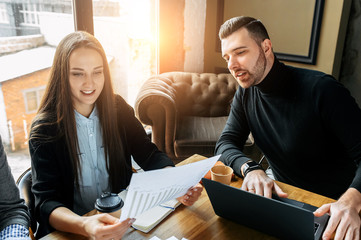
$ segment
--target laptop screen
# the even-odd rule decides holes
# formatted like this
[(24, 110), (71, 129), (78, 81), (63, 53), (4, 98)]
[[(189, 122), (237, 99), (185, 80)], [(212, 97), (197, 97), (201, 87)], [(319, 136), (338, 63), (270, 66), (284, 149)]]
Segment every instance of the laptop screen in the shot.
[(283, 239), (298, 239), (302, 240), (309, 239), (315, 239), (314, 231), (315, 225), (314, 217), (313, 213), (309, 210), (304, 209), (300, 206), (295, 206), (289, 203), (263, 197), (240, 189), (207, 179), (202, 178), (202, 180), (214, 210), (217, 215), (235, 222), (260, 231), (277, 237)]

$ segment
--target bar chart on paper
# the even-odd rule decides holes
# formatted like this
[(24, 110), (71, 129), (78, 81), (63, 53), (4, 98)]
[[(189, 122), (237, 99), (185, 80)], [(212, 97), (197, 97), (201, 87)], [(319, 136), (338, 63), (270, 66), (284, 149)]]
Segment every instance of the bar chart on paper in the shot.
[(129, 212), (130, 216), (137, 216), (142, 213), (151, 208), (174, 198), (171, 196), (179, 195), (184, 195), (181, 193), (184, 193), (189, 189), (181, 186), (175, 186), (174, 188), (168, 189), (164, 189), (163, 191), (155, 192), (140, 191), (135, 191), (132, 197), (131, 201), (131, 205), (129, 209)]
[(188, 189), (197, 184), (216, 162), (219, 158), (219, 155), (205, 160), (178, 167), (166, 168), (138, 173), (133, 174), (131, 180), (124, 206), (123, 206), (120, 219), (121, 221), (127, 218), (133, 218), (153, 207), (168, 201), (184, 195)]

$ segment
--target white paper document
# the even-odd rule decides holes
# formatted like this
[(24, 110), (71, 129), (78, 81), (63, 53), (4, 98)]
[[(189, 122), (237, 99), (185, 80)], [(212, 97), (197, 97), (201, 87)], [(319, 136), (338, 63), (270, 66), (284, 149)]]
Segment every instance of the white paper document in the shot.
[[(174, 199), (163, 203), (159, 205), (149, 209), (141, 214), (137, 216), (136, 220), (132, 225), (132, 227), (145, 233), (147, 233), (160, 223), (160, 222), (175, 210), (180, 204), (179, 200)], [(126, 198), (128, 190), (125, 190), (118, 194), (125, 203), (126, 199)]]
[(133, 174), (129, 185), (126, 199), (121, 212), (120, 221), (122, 221), (128, 218), (135, 218), (142, 213), (151, 208), (167, 201), (184, 195), (188, 190), (190, 188), (197, 184), (201, 179), (219, 159), (220, 155), (214, 157), (177, 167), (167, 168), (156, 170), (142, 172)]

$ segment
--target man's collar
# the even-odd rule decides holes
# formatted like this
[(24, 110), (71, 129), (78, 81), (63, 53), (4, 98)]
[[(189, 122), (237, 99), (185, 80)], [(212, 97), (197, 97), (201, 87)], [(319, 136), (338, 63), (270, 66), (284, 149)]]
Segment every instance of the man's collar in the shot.
[(262, 93), (269, 94), (276, 93), (281, 93), (284, 91), (288, 84), (287, 80), (287, 69), (283, 63), (279, 62), (277, 58), (275, 57), (273, 65), (269, 72), (262, 82), (256, 85), (255, 87), (259, 89)]

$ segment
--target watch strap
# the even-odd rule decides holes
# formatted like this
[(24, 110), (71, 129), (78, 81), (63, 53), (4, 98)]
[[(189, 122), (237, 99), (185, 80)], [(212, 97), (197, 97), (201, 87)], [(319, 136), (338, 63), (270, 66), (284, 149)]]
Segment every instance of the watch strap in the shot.
[(251, 161), (244, 164), (246, 164), (246, 165), (243, 172), (244, 177), (246, 177), (247, 174), (252, 171), (257, 170), (263, 170), (262, 166), (256, 162), (255, 161)]

